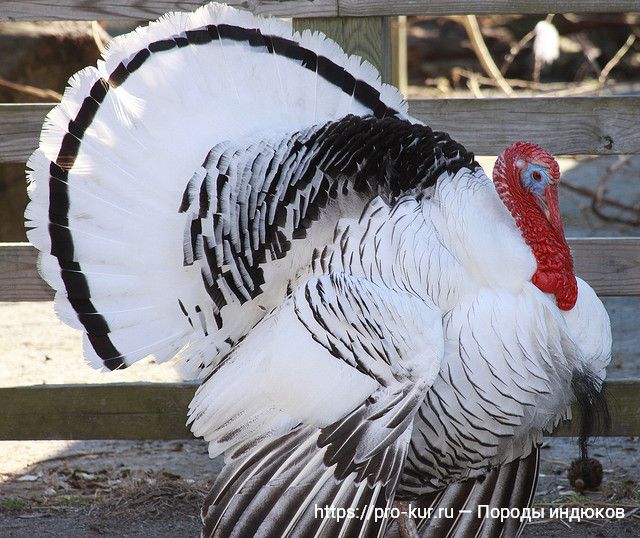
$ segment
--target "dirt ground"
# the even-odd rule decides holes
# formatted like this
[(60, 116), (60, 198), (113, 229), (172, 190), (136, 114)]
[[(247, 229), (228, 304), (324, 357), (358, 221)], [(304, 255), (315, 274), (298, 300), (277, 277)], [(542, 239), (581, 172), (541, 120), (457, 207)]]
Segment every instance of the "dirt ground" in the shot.
[[(116, 537), (134, 536), (179, 537), (196, 536), (199, 531), (198, 511), (201, 499), (221, 466), (221, 460), (209, 460), (204, 441), (193, 440), (184, 442), (60, 441), (0, 442), (0, 537), (62, 536), (69, 537), (101, 536)], [(0, 304), (0, 386), (39, 384), (136, 381), (171, 381), (180, 379), (171, 365), (139, 364), (127, 370), (106, 375), (92, 370), (83, 362), (79, 334), (57, 321), (49, 303)], [(640, 535), (640, 445), (637, 438), (611, 438), (594, 440), (591, 452), (604, 466), (604, 480), (601, 490), (581, 496), (570, 488), (566, 476), (567, 464), (579, 455), (574, 439), (553, 439), (546, 441), (536, 503), (543, 508), (560, 503), (564, 506), (609, 506), (625, 508), (626, 517), (620, 521), (600, 520), (580, 523), (565, 521), (540, 521), (526, 529), (524, 536), (549, 537), (620, 537)], [(604, 298), (611, 317), (614, 336), (614, 360), (609, 370), (609, 378), (640, 377), (637, 322), (640, 302), (637, 298)], [(561, 200), (568, 236), (595, 236), (638, 235), (639, 229), (622, 225), (605, 225), (588, 211), (586, 200), (564, 190)], [(617, 158), (601, 158), (593, 160), (562, 159), (561, 167), (567, 180), (583, 186), (592, 186)], [(640, 158), (636, 157), (622, 167), (611, 179), (610, 189), (618, 197), (637, 202)], [(485, 160), (485, 169), (491, 170), (491, 160)]]
[[(58, 536), (71, 537), (97, 536), (114, 537), (186, 537), (199, 535), (198, 511), (203, 497), (221, 466), (221, 459), (209, 460), (204, 442), (195, 440), (184, 442), (60, 442), (2, 443), (3, 463), (8, 453), (30, 463), (17, 472), (4, 473), (0, 485), (0, 537)], [(627, 517), (622, 520), (596, 520), (584, 522), (541, 520), (525, 529), (524, 537), (637, 537), (640, 527), (640, 490), (640, 464), (637, 439), (631, 438), (595, 439), (590, 453), (604, 465), (604, 480), (601, 490), (580, 495), (571, 489), (566, 478), (567, 464), (578, 455), (574, 439), (551, 439), (545, 444), (536, 503), (547, 510), (553, 506), (580, 507), (624, 507)]]

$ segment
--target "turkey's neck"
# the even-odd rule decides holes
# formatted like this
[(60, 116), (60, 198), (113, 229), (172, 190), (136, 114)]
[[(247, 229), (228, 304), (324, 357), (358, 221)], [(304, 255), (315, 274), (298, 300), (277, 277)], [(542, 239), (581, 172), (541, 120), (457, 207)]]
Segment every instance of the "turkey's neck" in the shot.
[(537, 269), (530, 281), (542, 291), (553, 294), (560, 309), (569, 310), (575, 305), (578, 292), (571, 253), (565, 237), (560, 213), (556, 190), (551, 191), (547, 199), (549, 218), (548, 220), (536, 202), (534, 196), (508, 181), (498, 178), (494, 178), (497, 192), (514, 219), (525, 241), (530, 248), (537, 262)]

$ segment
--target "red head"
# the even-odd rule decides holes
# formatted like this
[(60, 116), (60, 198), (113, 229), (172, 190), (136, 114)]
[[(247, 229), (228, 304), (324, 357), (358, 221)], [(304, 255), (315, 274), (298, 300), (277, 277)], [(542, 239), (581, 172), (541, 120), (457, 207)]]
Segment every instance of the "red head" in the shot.
[(559, 167), (553, 156), (537, 145), (524, 142), (518, 142), (505, 149), (496, 162), (493, 173), (493, 179), (498, 195), (511, 213), (525, 241), (530, 247), (537, 261), (537, 270), (531, 282), (544, 292), (554, 293), (559, 308), (565, 310), (573, 308), (577, 299), (577, 287), (570, 250), (565, 238), (558, 202), (558, 183), (560, 174)]

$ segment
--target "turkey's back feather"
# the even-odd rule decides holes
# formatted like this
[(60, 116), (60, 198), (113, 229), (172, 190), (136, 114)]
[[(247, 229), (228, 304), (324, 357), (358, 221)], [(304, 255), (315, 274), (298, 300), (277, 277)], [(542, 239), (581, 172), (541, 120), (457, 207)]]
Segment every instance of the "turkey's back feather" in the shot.
[[(288, 292), (311, 273), (314, 255), (336, 240), (335, 226), (339, 219), (359, 216), (364, 205), (379, 194), (392, 206), (398, 197), (413, 191), (419, 195), (435, 183), (444, 170), (474, 166), (473, 157), (443, 134), (395, 118), (349, 117), (299, 132), (269, 139), (240, 141), (219, 144), (210, 151), (202, 167), (193, 176), (183, 194), (180, 210), (190, 216), (184, 230), (184, 265), (200, 268), (203, 286), (208, 295), (205, 308), (199, 295), (196, 302), (181, 297), (182, 312), (192, 324), (198, 308), (204, 309), (202, 329), (203, 338), (210, 343), (202, 349), (209, 355), (191, 354), (189, 360), (209, 366), (215, 337), (217, 350), (227, 350), (268, 311), (279, 304)], [(410, 156), (402, 149), (410, 146)]]

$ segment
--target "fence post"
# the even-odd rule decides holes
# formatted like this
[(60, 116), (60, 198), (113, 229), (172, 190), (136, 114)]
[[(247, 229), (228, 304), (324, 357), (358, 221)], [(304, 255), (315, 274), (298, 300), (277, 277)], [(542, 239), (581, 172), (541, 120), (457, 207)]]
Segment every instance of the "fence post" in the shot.
[(294, 29), (301, 32), (305, 29), (320, 31), (335, 41), (349, 54), (355, 54), (367, 60), (380, 71), (383, 82), (391, 82), (392, 65), (391, 58), (391, 17), (335, 17), (333, 18), (300, 18), (293, 21)]
[(407, 27), (407, 16), (399, 16), (392, 19), (392, 77), (391, 81), (406, 98), (407, 94), (408, 86)]

